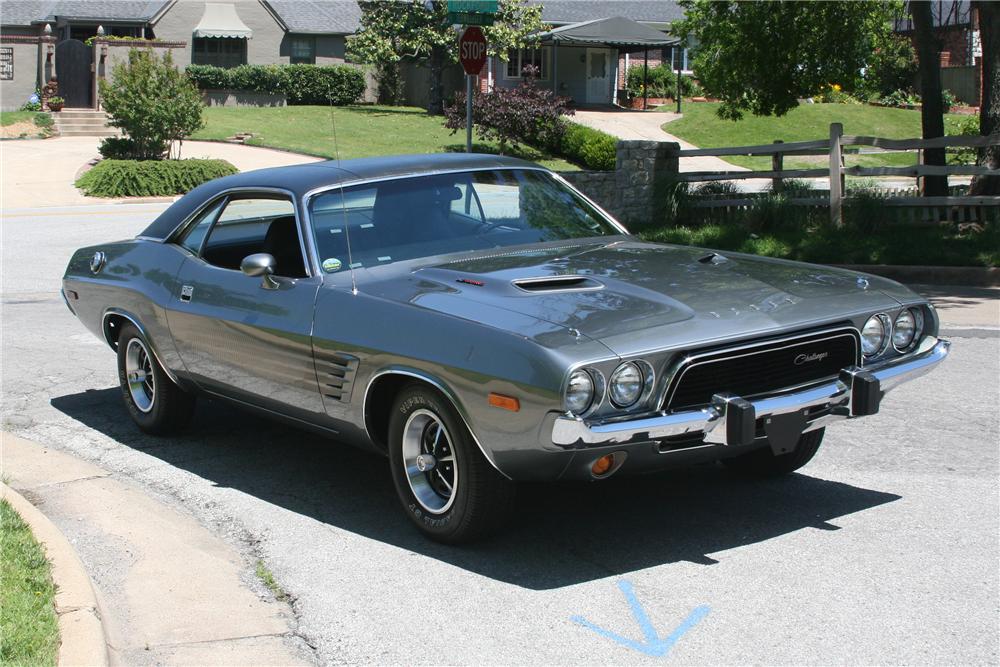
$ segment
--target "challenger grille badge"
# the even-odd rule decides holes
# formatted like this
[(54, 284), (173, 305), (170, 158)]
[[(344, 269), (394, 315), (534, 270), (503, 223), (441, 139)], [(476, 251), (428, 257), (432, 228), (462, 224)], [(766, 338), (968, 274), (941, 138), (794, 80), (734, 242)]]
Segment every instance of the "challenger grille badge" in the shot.
[(807, 363), (817, 361), (821, 361), (830, 355), (828, 352), (822, 352), (820, 353), (805, 353), (797, 355), (794, 360), (794, 364), (798, 366)]

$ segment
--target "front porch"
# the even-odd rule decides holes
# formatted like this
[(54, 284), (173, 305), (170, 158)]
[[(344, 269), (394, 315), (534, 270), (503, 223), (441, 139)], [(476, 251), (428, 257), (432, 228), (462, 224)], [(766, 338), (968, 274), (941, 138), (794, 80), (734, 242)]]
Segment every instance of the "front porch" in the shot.
[(487, 86), (516, 87), (522, 80), (524, 66), (533, 66), (539, 70), (538, 83), (544, 87), (549, 87), (558, 95), (571, 98), (578, 107), (606, 107), (619, 104), (620, 54), (642, 49), (648, 58), (649, 49), (659, 49), (677, 44), (679, 40), (646, 25), (620, 16), (562, 26), (538, 35), (538, 44), (535, 48), (512, 51), (505, 62), (496, 57), (489, 60), (487, 70)]

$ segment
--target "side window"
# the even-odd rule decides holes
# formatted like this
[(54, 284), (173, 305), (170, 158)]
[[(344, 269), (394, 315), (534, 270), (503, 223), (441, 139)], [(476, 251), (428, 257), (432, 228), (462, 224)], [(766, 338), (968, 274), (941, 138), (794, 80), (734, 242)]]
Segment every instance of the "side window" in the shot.
[(250, 254), (269, 253), (276, 259), (276, 275), (288, 277), (306, 277), (293, 204), (288, 198), (260, 197), (241, 197), (229, 200), (208, 233), (201, 252), (202, 259), (215, 266), (234, 270), (238, 270), (243, 259)]
[(199, 254), (206, 235), (209, 229), (216, 218), (226, 199), (223, 198), (214, 205), (210, 207), (200, 214), (196, 220), (190, 225), (182, 237), (179, 241), (179, 245), (185, 248), (195, 255)]

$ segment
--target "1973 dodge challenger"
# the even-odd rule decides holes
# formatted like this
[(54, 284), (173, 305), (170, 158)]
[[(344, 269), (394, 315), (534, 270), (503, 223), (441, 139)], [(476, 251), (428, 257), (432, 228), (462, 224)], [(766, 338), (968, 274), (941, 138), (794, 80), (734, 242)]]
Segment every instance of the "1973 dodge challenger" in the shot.
[(589, 480), (715, 460), (745, 474), (789, 474), (812, 459), (830, 422), (876, 414), (886, 391), (929, 370), (949, 353), (932, 306), (917, 294), (890, 280), (827, 267), (641, 241), (559, 177), (529, 162), (495, 156), (453, 154), (350, 160), (254, 171), (208, 182), (176, 201), (138, 237), (77, 250), (64, 273), (63, 296), (81, 322), (116, 351), (122, 397), (138, 428), (165, 434), (186, 425), (198, 393), (215, 396), (385, 455), (404, 510), (424, 534), (444, 542), (466, 542), (496, 529), (512, 509), (516, 481)]

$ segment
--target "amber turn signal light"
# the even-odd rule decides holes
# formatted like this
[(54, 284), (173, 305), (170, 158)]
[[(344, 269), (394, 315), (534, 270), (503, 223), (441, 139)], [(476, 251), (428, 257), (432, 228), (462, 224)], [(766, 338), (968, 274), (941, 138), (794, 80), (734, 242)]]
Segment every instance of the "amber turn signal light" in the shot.
[(520, 410), (520, 406), (518, 398), (503, 395), (491, 392), (488, 397), (489, 403), (492, 406), (516, 412)]
[(595, 476), (601, 476), (607, 473), (614, 465), (614, 454), (608, 454), (601, 457), (592, 464), (592, 474)]

